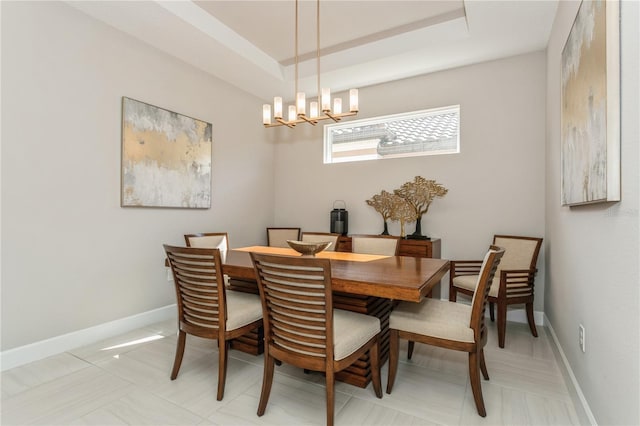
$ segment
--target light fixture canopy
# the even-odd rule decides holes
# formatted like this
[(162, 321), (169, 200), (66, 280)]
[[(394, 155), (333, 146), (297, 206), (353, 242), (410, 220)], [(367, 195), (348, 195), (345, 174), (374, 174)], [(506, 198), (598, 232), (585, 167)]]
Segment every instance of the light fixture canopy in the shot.
[(286, 126), (292, 128), (297, 124), (305, 122), (315, 125), (320, 121), (330, 119), (338, 123), (343, 117), (356, 115), (359, 111), (358, 98), (358, 89), (349, 89), (349, 111), (342, 113), (342, 99), (338, 97), (334, 98), (333, 110), (331, 107), (331, 96), (329, 87), (320, 89), (320, 0), (317, 0), (316, 5), (317, 44), (316, 51), (318, 92), (316, 101), (309, 102), (309, 112), (307, 116), (305, 92), (298, 92), (298, 0), (295, 0), (295, 105), (289, 105), (287, 120), (283, 117), (282, 97), (274, 97), (273, 110), (273, 118), (276, 122), (272, 122), (270, 104), (263, 104), (263, 126), (268, 127)]

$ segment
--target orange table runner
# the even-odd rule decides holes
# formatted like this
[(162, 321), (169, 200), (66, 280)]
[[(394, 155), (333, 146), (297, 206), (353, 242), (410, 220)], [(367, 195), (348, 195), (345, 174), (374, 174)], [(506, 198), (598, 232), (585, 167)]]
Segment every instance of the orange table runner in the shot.
[[(323, 251), (315, 255), (318, 258), (325, 258), (333, 260), (340, 260), (362, 262), (367, 262), (375, 260), (384, 259), (391, 256), (353, 253), (345, 252)], [(232, 250), (249, 252), (253, 252), (267, 254), (275, 254), (279, 255), (300, 256), (300, 253), (290, 248), (263, 246), (250, 246), (248, 247), (236, 248)]]

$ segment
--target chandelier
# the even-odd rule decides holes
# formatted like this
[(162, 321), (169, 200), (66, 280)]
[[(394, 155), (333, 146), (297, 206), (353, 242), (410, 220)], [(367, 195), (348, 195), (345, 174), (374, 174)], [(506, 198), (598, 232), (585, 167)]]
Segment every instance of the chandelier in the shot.
[(316, 16), (317, 34), (316, 58), (317, 66), (317, 101), (309, 102), (309, 114), (307, 114), (305, 92), (298, 92), (298, 0), (295, 0), (295, 105), (289, 105), (287, 119), (284, 119), (282, 97), (274, 96), (273, 111), (273, 118), (276, 122), (272, 122), (271, 104), (263, 104), (263, 125), (267, 127), (286, 126), (292, 129), (296, 124), (306, 122), (315, 126), (319, 121), (330, 119), (336, 122), (340, 121), (342, 117), (353, 116), (358, 113), (358, 89), (349, 89), (349, 112), (342, 112), (342, 99), (338, 97), (333, 98), (333, 110), (331, 106), (331, 94), (329, 88), (320, 88), (320, 0), (317, 0)]

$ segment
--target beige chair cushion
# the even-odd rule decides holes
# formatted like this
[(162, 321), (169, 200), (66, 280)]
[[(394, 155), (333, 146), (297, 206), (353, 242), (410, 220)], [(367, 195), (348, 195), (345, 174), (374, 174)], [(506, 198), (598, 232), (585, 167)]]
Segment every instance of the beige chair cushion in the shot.
[(333, 243), (324, 251), (335, 251), (336, 249), (338, 237), (337, 235), (310, 234), (302, 233), (302, 242), (314, 242), (312, 243), (330, 241)]
[(230, 290), (226, 290), (227, 314), (227, 321), (226, 326), (227, 332), (241, 327), (259, 319), (263, 317), (260, 297), (257, 295)]
[(368, 341), (380, 332), (380, 320), (376, 317), (357, 313), (338, 309), (334, 309), (333, 315), (334, 319), (334, 359), (337, 361), (345, 358), (361, 347)]
[(381, 255), (394, 256), (397, 249), (398, 240), (393, 238), (358, 237), (353, 236), (352, 239), (352, 253), (368, 254)]
[[(453, 279), (453, 283), (456, 288), (460, 288), (475, 292), (475, 291), (479, 277), (479, 275), (467, 275), (463, 276), (458, 276)], [(489, 296), (492, 297), (497, 298), (499, 289), (499, 276), (496, 280), (495, 276), (489, 291)]]
[[(505, 251), (499, 265), (498, 271), (502, 269), (507, 270), (513, 270), (530, 269), (532, 260), (538, 242), (535, 240), (529, 240), (513, 238), (506, 238), (496, 237), (494, 244), (497, 246), (504, 248)], [(500, 273), (495, 273), (498, 278)]]
[(465, 289), (471, 291), (475, 291), (479, 277), (479, 275), (465, 275), (461, 276), (457, 276), (453, 279), (453, 283), (455, 287)]
[(286, 240), (299, 240), (299, 229), (268, 229), (268, 238), (269, 246), (276, 247), (281, 247), (290, 248)]
[(470, 326), (471, 314), (471, 306), (459, 303), (427, 298), (420, 303), (401, 302), (390, 315), (390, 328), (433, 337), (465, 342), (474, 342), (474, 335), (473, 330)]
[(217, 235), (213, 236), (207, 236), (189, 237), (189, 243), (191, 247), (198, 248), (216, 248), (224, 251), (228, 249), (228, 244), (226, 236), (222, 235)]

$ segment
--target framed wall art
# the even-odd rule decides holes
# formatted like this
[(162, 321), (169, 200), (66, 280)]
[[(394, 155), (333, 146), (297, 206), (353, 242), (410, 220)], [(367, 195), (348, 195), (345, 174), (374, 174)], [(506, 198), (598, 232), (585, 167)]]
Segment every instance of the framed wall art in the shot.
[(193, 208), (197, 209), (210, 208), (211, 203), (212, 151), (212, 124), (129, 98), (123, 96), (122, 105), (122, 172), (121, 207), (150, 207)]
[(583, 0), (563, 49), (561, 59), (561, 188), (562, 205), (570, 206), (620, 200), (620, 52), (619, 1)]

